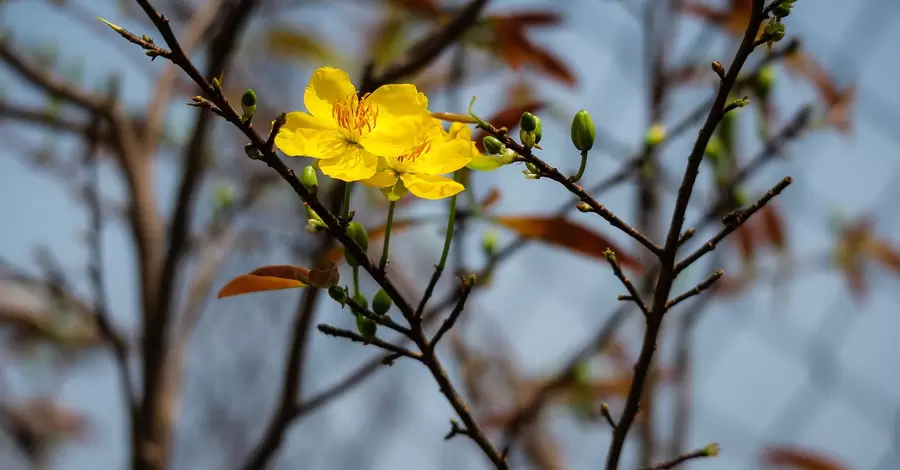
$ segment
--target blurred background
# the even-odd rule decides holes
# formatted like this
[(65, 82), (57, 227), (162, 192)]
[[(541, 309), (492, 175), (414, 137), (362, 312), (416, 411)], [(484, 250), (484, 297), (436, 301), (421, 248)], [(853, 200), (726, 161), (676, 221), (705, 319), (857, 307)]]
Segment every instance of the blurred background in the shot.
[[(215, 293), (231, 278), (271, 263), (309, 266), (330, 247), (308, 231), (302, 203), (272, 170), (245, 157), (245, 138), (221, 118), (185, 105), (199, 90), (184, 74), (123, 40), (95, 16), (165, 44), (136, 1), (8, 0), (0, 2), (3, 37), (0, 94), (0, 460), (2, 468), (105, 469), (131, 465), (133, 449), (120, 365), (139, 369), (146, 263), (133, 228), (141, 213), (152, 213), (162, 228), (182, 216), (183, 243), (172, 270), (170, 336), (176, 373), (171, 450), (163, 469), (255, 468), (264, 436), (274, 432), (282, 439), (264, 460), (275, 469), (488, 469), (479, 449), (465, 438), (444, 439), (454, 414), (425, 368), (408, 360), (380, 366), (381, 350), (318, 333), (318, 322), (354, 329), (354, 318), (325, 296), (287, 290), (216, 300)], [(646, 466), (716, 442), (722, 447), (719, 457), (688, 462), (678, 468), (762, 468), (900, 470), (900, 377), (894, 340), (900, 329), (900, 220), (895, 203), (900, 199), (900, 100), (893, 91), (899, 70), (900, 4), (892, 0), (799, 0), (786, 20), (787, 38), (750, 56), (737, 96), (749, 95), (752, 104), (723, 123), (701, 171), (686, 223), (698, 231), (688, 246), (697, 247), (715, 232), (723, 209), (753, 202), (786, 175), (794, 183), (739, 231), (680, 277), (673, 291), (688, 290), (719, 267), (727, 273), (717, 286), (669, 312), (640, 417), (629, 436), (623, 468)], [(597, 468), (604, 463), (612, 431), (598, 411), (603, 402), (619, 417), (644, 332), (641, 314), (615, 298), (624, 292), (601, 255), (613, 246), (631, 277), (640, 281), (646, 257), (641, 247), (599, 218), (577, 212), (566, 189), (550, 181), (526, 179), (517, 166), (470, 174), (448, 268), (430, 305), (442, 317), (456, 301), (456, 272), (488, 274), (469, 300), (463, 317), (439, 349), (451, 377), (495, 442), (505, 442), (514, 416), (525, 407), (538, 412), (514, 437), (512, 468)], [(428, 94), (432, 111), (464, 112), (474, 96), (474, 113), (512, 128), (523, 110), (534, 110), (544, 121), (541, 157), (565, 173), (575, 173), (580, 158), (568, 139), (570, 118), (579, 108), (591, 111), (599, 134), (582, 182), (605, 205), (661, 242), (687, 158), (716, 88), (711, 60), (728, 66), (748, 21), (749, 1), (611, 0), (522, 1), (494, 0), (465, 34), (408, 79)], [(207, 79), (224, 68), (223, 89), (233, 103), (251, 86), (260, 98), (255, 125), (262, 134), (280, 112), (303, 109), (303, 90), (316, 67), (343, 67), (359, 87), (368, 64), (376, 74), (415, 55), (422, 39), (445, 27), (466, 2), (431, 0), (155, 0)], [(390, 275), (409, 299), (420, 297), (440, 255), (447, 203), (404, 199), (395, 217), (409, 223), (393, 231)], [(371, 232), (384, 223), (387, 205), (379, 193), (357, 188), (353, 208)], [(287, 375), (299, 374), (299, 393), (291, 420), (272, 426)], [(655, 123), (667, 132), (664, 142), (650, 146), (646, 137)], [(119, 128), (99, 114), (114, 97)], [(535, 391), (557, 380), (548, 400), (534, 401)], [(93, 320), (98, 309), (109, 313), (110, 331)], [(323, 200), (334, 200), (335, 189), (321, 176)], [(301, 367), (284, 371), (293, 345)], [(119, 359), (109, 344), (109, 336), (122, 339)], [(378, 287), (364, 275), (364, 289), (371, 298)], [(286, 162), (298, 171), (310, 161), (290, 158)], [(538, 240), (523, 245), (517, 237), (538, 232)], [(557, 381), (575, 366), (577, 379)], [(373, 235), (372, 257), (382, 245)]]

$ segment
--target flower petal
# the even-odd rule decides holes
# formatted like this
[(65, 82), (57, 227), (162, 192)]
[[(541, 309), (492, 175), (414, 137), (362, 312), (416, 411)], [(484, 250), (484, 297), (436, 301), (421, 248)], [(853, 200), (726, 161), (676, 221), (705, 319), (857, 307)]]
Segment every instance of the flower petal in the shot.
[(485, 155), (479, 155), (474, 158), (466, 167), (472, 170), (479, 171), (492, 171), (506, 165), (497, 156)]
[(433, 144), (430, 150), (417, 158), (410, 165), (412, 171), (418, 173), (423, 173), (431, 175), (439, 175), (453, 172), (465, 166), (471, 162), (473, 158), (472, 141), (466, 139), (458, 138), (450, 141)]
[(381, 124), (382, 119), (393, 119), (409, 117), (417, 117), (427, 112), (427, 108), (428, 102), (427, 97), (416, 89), (415, 85), (407, 84), (398, 84), (394, 85), (383, 85), (366, 98), (367, 101), (377, 106), (379, 123)]
[(395, 172), (387, 170), (389, 171), (377, 171), (372, 178), (361, 181), (364, 185), (377, 188), (385, 188), (394, 185), (398, 179)]
[(356, 145), (350, 145), (348, 144), (341, 155), (333, 158), (323, 159), (319, 161), (319, 168), (324, 174), (333, 178), (347, 182), (365, 180), (373, 177), (376, 172), (378, 164), (378, 157), (375, 155)]
[(416, 118), (394, 119), (385, 125), (380, 114), (374, 130), (360, 138), (360, 144), (367, 150), (379, 156), (388, 157), (407, 154), (417, 146), (419, 137), (423, 131), (423, 125), (421, 120)]
[(323, 67), (315, 71), (311, 78), (304, 95), (304, 103), (310, 114), (323, 121), (335, 123), (332, 113), (334, 104), (350, 95), (354, 95), (358, 92), (345, 71), (330, 67)]
[(434, 200), (441, 199), (452, 196), (464, 190), (464, 186), (456, 181), (445, 177), (411, 173), (400, 174), (400, 178), (406, 187), (411, 193), (420, 198)]
[(447, 134), (448, 140), (453, 139), (460, 138), (472, 141), (472, 135), (471, 130), (467, 124), (458, 122), (453, 122)]
[(303, 112), (292, 112), (287, 114), (287, 119), (285, 124), (281, 129), (276, 137), (275, 142), (276, 147), (289, 156), (314, 156), (318, 155), (318, 142), (320, 134), (329, 127), (328, 123), (324, 123), (307, 113)]

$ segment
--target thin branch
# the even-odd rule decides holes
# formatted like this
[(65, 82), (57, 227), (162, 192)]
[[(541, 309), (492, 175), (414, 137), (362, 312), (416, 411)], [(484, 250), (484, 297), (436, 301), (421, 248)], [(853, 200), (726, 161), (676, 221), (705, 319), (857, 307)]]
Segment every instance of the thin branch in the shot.
[(467, 300), (476, 283), (476, 279), (474, 275), (471, 275), (463, 281), (463, 288), (456, 305), (449, 316), (441, 325), (431, 341), (431, 345), (432, 349), (436, 347), (441, 338), (449, 331), (456, 322), (464, 309)]
[(714, 250), (719, 242), (733, 232), (749, 219), (752, 215), (763, 207), (792, 183), (792, 177), (786, 177), (772, 188), (755, 203), (746, 209), (740, 209), (729, 214), (723, 220), (725, 227), (701, 247), (675, 265), (674, 270), (675, 276), (706, 254)]
[(685, 454), (678, 456), (668, 461), (647, 467), (640, 470), (669, 470), (687, 461), (696, 459), (713, 457), (717, 455), (719, 451), (719, 447), (718, 444), (712, 444), (704, 448)]
[(317, 326), (318, 330), (327, 335), (349, 339), (354, 342), (358, 342), (364, 344), (372, 344), (396, 355), (418, 360), (422, 360), (422, 354), (388, 342), (376, 337), (369, 340), (365, 339), (358, 333), (348, 330), (335, 327), (325, 324), (321, 324)]
[(608, 248), (605, 253), (606, 258), (612, 269), (615, 275), (626, 288), (629, 293), (629, 300), (631, 300), (638, 306), (642, 313), (646, 316), (649, 314), (648, 309), (640, 293), (628, 277), (625, 275), (616, 259), (615, 253)]
[(713, 286), (724, 274), (723, 270), (720, 269), (715, 271), (708, 277), (706, 279), (690, 290), (679, 295), (673, 298), (666, 303), (665, 309), (668, 310), (685, 300), (697, 295)]

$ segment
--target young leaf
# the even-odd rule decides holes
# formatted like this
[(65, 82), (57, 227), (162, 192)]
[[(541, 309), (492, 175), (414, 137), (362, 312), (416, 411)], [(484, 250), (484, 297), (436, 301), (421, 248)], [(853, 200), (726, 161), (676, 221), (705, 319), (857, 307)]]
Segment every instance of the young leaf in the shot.
[(219, 291), (217, 298), (221, 298), (257, 292), (303, 287), (308, 285), (299, 279), (307, 279), (309, 275), (309, 270), (305, 268), (287, 265), (274, 265), (256, 269), (248, 274), (239, 276), (231, 280)]
[(770, 447), (763, 450), (762, 462), (766, 465), (773, 466), (787, 467), (796, 470), (850, 470), (850, 468), (842, 464), (831, 458), (810, 450), (792, 448), (788, 447)]
[(604, 236), (562, 217), (554, 216), (511, 216), (507, 217), (494, 217), (492, 221), (514, 231), (523, 238), (534, 239), (601, 260), (606, 260), (605, 250), (610, 249), (616, 253), (616, 257), (622, 266), (628, 267), (638, 270), (643, 270), (640, 262), (615, 246)]

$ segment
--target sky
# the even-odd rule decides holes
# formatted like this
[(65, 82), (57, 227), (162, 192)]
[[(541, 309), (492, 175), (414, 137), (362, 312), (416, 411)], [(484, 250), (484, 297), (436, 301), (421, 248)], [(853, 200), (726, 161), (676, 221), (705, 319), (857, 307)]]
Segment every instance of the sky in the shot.
[[(896, 371), (893, 339), (900, 326), (896, 309), (900, 280), (874, 268), (870, 296), (864, 303), (853, 302), (835, 270), (797, 274), (780, 292), (765, 281), (739, 297), (714, 301), (695, 330), (691, 449), (717, 440), (724, 451), (716, 460), (692, 464), (694, 468), (755, 469), (762, 449), (776, 443), (824, 451), (857, 470), (900, 469), (900, 375)], [(816, 130), (790, 145), (784, 156), (749, 180), (746, 191), (758, 195), (786, 175), (795, 181), (777, 202), (788, 217), (790, 256), (804, 260), (828, 250), (833, 238), (829, 215), (874, 213), (877, 233), (900, 247), (900, 225), (892, 205), (900, 195), (895, 130), (900, 122), (900, 100), (889, 92), (900, 67), (892, 58), (900, 41), (897, 8), (891, 1), (799, 0), (786, 25), (842, 84), (856, 83), (860, 90), (852, 137)], [(442, 441), (453, 412), (420, 365), (400, 363), (291, 428), (289, 445), (281, 453), (283, 468), (356, 468), (364, 461), (373, 469), (486, 468), (477, 448), (465, 440)], [(501, 266), (492, 287), (470, 300), (467, 339), (477, 346), (501, 335), (521, 374), (535, 378), (552, 371), (591, 337), (613, 309), (621, 287), (606, 265), (536, 243)], [(636, 151), (648, 121), (638, 25), (619, 1), (573, 0), (559, 9), (566, 17), (565, 28), (534, 35), (575, 70), (581, 86), (572, 90), (541, 80), (541, 93), (566, 115), (588, 108), (608, 142), (600, 142), (583, 180), (596, 181), (616, 170), (620, 157), (604, 149), (622, 145)], [(190, 442), (204, 426), (193, 418), (205, 410), (192, 408), (205, 394), (226, 395), (231, 387), (249, 387), (254, 398), (235, 410), (226, 402), (219, 418), (252, 420), (244, 431), (252, 442), (257, 439), (276, 392), (284, 339), (272, 336), (273, 326), (288, 325), (297, 292), (283, 292), (217, 302), (200, 325), (191, 361), (180, 441)], [(86, 261), (79, 237), (87, 222), (81, 207), (57, 182), (22, 164), (22, 148), (3, 133), (7, 144), (0, 151), (0, 255), (20, 265), (29, 265), (35, 245), (49, 246), (64, 266), (77, 271)], [(0, 7), (0, 24), (20, 45), (55, 41), (64, 64), (83, 61), (87, 83), (97, 83), (109, 70), (122, 70), (125, 102), (136, 107), (145, 102), (161, 64), (137, 67), (140, 51), (112, 43), (118, 38), (100, 33), (43, 2), (21, 0)], [(68, 445), (55, 460), (54, 469), (120, 468), (125, 459), (123, 422), (112, 361), (103, 355), (79, 367), (65, 382), (59, 399), (91, 417), (96, 425), (88, 443)], [(479, 176), (475, 190), (482, 194), (492, 185), (502, 188), (504, 197), (492, 211), (499, 214), (544, 214), (568, 197), (562, 188), (550, 182), (525, 180), (516, 168)], [(135, 279), (127, 233), (122, 227), (110, 227), (104, 234), (109, 303), (119, 325), (135, 325)], [(602, 425), (583, 426), (563, 410), (555, 410), (552, 430), (570, 468), (595, 468), (606, 454), (610, 432)], [(326, 388), (375, 351), (316, 334), (311, 347), (308, 394)], [(391, 245), (403, 249), (393, 262), (413, 266), (412, 278), (427, 276), (440, 249), (440, 230), (430, 228), (397, 235)], [(322, 32), (344, 31), (334, 41), (351, 47), (358, 42), (345, 22), (360, 18), (360, 12), (326, 3), (296, 22)], [(549, 164), (574, 171), (578, 157), (569, 148), (567, 122), (547, 122), (542, 143)], [(174, 468), (226, 468), (247, 449), (222, 447), (219, 462), (182, 444), (178, 447)], [(810, 88), (781, 74), (775, 93), (783, 118), (816, 97)], [(508, 77), (476, 79), (461, 95), (479, 97), (476, 109), (496, 109), (496, 90), (510, 82)], [(17, 103), (41, 105), (39, 94), (15, 82), (6, 68), (0, 71), (2, 95)], [(674, 178), (680, 176), (692, 140), (690, 132), (667, 148), (663, 157)], [(627, 219), (634, 213), (633, 187), (606, 192), (600, 202)], [(674, 93), (668, 108), (671, 126), (708, 92), (700, 89)], [(36, 363), (16, 371), (16, 395), (32, 393), (48, 380)], [(23, 141), (75, 149), (65, 138), (50, 138), (39, 130), (14, 126)], [(90, 8), (98, 15), (132, 29), (111, 1), (98, 0)], [(162, 164), (157, 180), (162, 205), (172, 200), (174, 173)], [(674, 54), (680, 58), (698, 31), (697, 22), (683, 21)], [(629, 240), (601, 221), (580, 214), (575, 218), (630, 248)], [(642, 325), (636, 315), (624, 328), (622, 339), (636, 355)], [(675, 286), (682, 291), (714, 269), (708, 257)], [(491, 11), (548, 6), (555, 2), (497, 0)], [(721, 39), (697, 59), (727, 61), (732, 53)], [(319, 318), (349, 328), (351, 319), (328, 307)], [(245, 259), (229, 262), (221, 281), (252, 268)], [(462, 103), (432, 97), (432, 109), (462, 112)], [(172, 125), (177, 129), (194, 111), (172, 104)], [(471, 262), (480, 259), (479, 236), (466, 240), (466, 255)], [(113, 196), (122, 192), (112, 173), (104, 175), (104, 191)], [(666, 335), (659, 351), (671, 359), (672, 335)], [(298, 67), (297, 87), (303, 87), (310, 71)], [(687, 222), (696, 221), (702, 204), (693, 204)], [(238, 335), (223, 325), (242, 325), (247, 335)], [(661, 428), (669, 429), (671, 417), (660, 411)], [(778, 270), (773, 259), (766, 259), (763, 272)], [(746, 142), (746, 156), (758, 151), (758, 143)], [(672, 393), (662, 392), (661, 404), (673, 404)], [(671, 211), (673, 197), (669, 190), (663, 211)], [(377, 411), (397, 407), (393, 419)], [(415, 209), (424, 212), (444, 209), (433, 205)], [(247, 384), (246, 370), (258, 374)], [(475, 223), (475, 234), (487, 226)]]

